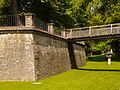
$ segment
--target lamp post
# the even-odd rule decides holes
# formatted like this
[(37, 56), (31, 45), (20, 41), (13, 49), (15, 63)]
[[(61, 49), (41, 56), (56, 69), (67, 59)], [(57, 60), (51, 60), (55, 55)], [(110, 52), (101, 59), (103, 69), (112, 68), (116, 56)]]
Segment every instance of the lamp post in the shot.
[(106, 56), (108, 59), (108, 65), (111, 65), (111, 60), (113, 52), (112, 54), (112, 52), (108, 52), (107, 54), (106, 52)]

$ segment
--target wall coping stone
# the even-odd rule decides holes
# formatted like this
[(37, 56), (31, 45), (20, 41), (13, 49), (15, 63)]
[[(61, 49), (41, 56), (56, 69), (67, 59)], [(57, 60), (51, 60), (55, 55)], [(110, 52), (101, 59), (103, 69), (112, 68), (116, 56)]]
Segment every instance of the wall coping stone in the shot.
[[(59, 35), (53, 35), (53, 34), (48, 33), (49, 32), (36, 28), (35, 26), (26, 27), (26, 26), (7, 26), (7, 27), (0, 27), (0, 33), (7, 33), (5, 31), (36, 31), (36, 32), (40, 32), (40, 33), (46, 34), (47, 36), (55, 37), (63, 40), (68, 40), (66, 38), (64, 38), (62, 36), (59, 36)], [(3, 32), (4, 31), (4, 32)]]
[[(55, 35), (48, 33), (50, 32), (45, 31), (35, 27), (36, 26), (29, 26), (31, 27), (26, 26), (28, 27), (24, 26), (8, 26), (4, 27), (6, 26), (1, 27), (0, 25), (0, 33), (3, 33), (1, 34), (6, 33), (5, 31), (31, 31), (40, 32), (40, 33), (45, 35), (45, 34), (50, 37), (54, 37), (65, 41), (70, 41), (70, 42), (72, 41), (61, 36), (57, 35), (53, 34)], [(72, 42), (72, 43), (84, 46), (86, 45), (80, 43), (74, 42)], [(16, 32), (16, 33), (17, 33), (18, 32)]]

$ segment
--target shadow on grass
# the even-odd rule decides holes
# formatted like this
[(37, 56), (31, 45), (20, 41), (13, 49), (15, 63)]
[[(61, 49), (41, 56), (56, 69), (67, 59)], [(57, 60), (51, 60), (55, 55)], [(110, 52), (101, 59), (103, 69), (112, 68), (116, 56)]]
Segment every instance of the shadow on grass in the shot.
[(89, 56), (88, 59), (88, 61), (93, 61), (100, 62), (107, 61), (107, 59), (105, 55), (92, 55), (94, 56)]
[(111, 71), (120, 72), (120, 70), (116, 70), (106, 69), (87, 69), (79, 68), (76, 70), (80, 70), (91, 71)]
[[(107, 57), (104, 55), (94, 55), (92, 56), (88, 56), (88, 61), (94, 61), (99, 62), (103, 62), (107, 61)], [(118, 59), (114, 56), (116, 55), (113, 55), (112, 60), (113, 61), (118, 61), (119, 63), (120, 59)]]

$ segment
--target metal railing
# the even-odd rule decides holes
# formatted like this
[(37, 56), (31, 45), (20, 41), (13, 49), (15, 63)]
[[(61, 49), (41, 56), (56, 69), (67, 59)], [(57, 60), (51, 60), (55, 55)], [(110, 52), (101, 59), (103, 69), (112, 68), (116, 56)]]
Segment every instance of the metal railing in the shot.
[(110, 24), (106, 25), (94, 26), (79, 28), (69, 29), (63, 31), (64, 33), (64, 35), (62, 35), (66, 38), (70, 38), (85, 37), (97, 36), (104, 35), (119, 34), (120, 34), (120, 23), (116, 23), (118, 24)]
[(0, 26), (24, 26), (25, 24), (25, 17), (22, 15), (0, 15)]
[(40, 19), (36, 17), (35, 16), (33, 20), (35, 21), (33, 22), (35, 27), (39, 28), (46, 31), (48, 30), (48, 26), (46, 22), (41, 20), (42, 19)]
[(31, 15), (31, 17), (27, 15), (20, 15), (14, 14), (16, 15), (0, 15), (0, 27), (14, 26), (27, 26), (26, 22), (27, 23), (32, 23), (29, 25), (36, 27), (36, 28), (40, 28), (42, 30), (48, 31), (46, 30), (48, 29), (47, 26), (48, 28), (47, 23), (36, 17)]

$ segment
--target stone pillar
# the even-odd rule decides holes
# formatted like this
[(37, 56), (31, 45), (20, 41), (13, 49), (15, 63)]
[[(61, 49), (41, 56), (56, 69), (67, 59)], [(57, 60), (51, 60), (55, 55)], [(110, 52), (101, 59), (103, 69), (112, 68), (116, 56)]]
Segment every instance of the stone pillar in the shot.
[(28, 13), (26, 14), (25, 15), (25, 26), (29, 27), (34, 26), (34, 21), (33, 20), (34, 14), (30, 14)]
[(53, 23), (48, 23), (48, 31), (50, 34), (54, 34), (54, 32)]
[(108, 65), (111, 65), (111, 57), (108, 57)]
[(65, 31), (61, 31), (61, 36), (64, 38), (66, 38), (66, 32)]

